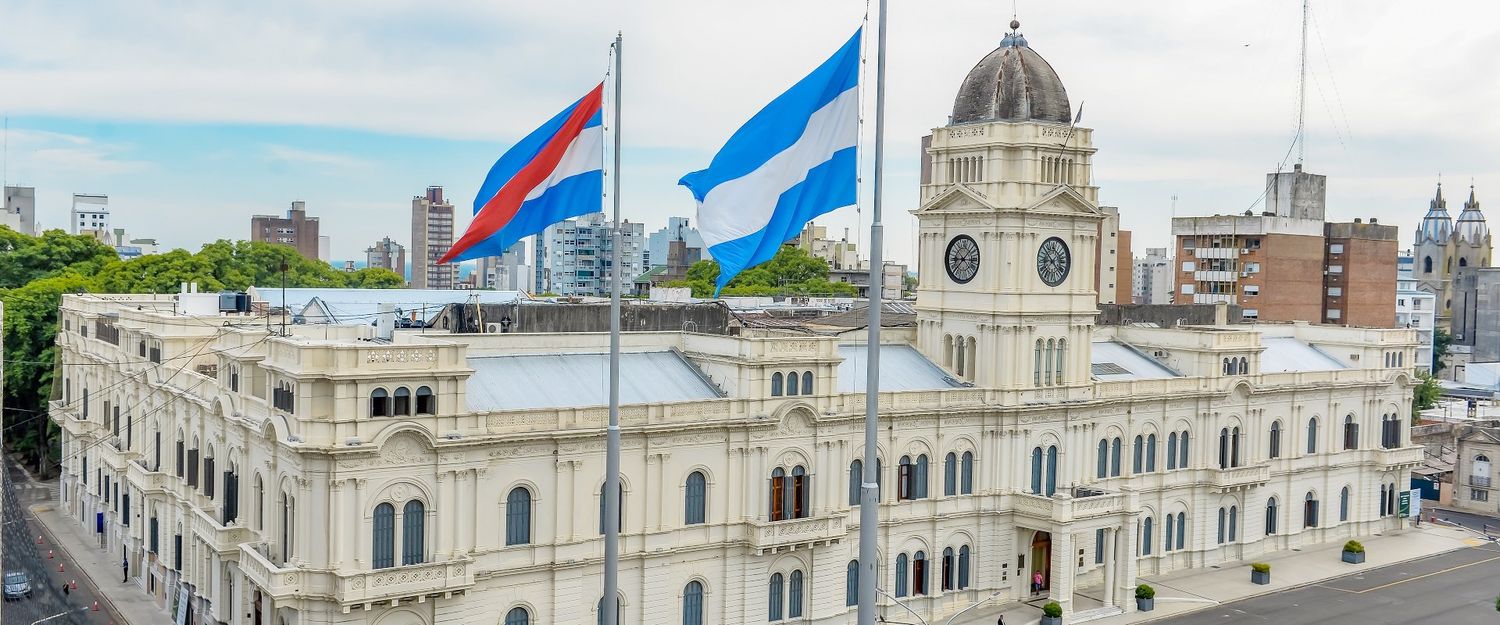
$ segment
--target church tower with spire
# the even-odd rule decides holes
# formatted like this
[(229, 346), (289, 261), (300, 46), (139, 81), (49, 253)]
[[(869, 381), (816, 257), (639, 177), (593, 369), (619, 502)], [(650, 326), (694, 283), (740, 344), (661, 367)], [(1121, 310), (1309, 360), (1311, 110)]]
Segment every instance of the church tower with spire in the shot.
[(1095, 258), (1103, 212), (1097, 205), (1098, 189), (1093, 185), (1091, 129), (1078, 127), (1064, 86), (1053, 68), (1030, 46), (1015, 20), (997, 47), (978, 62), (960, 85), (949, 123), (924, 140), (923, 181), (918, 209), (920, 265), (934, 270), (921, 272), (917, 301), (918, 348), (956, 378), (983, 387), (1024, 391), (1028, 401), (1063, 401), (1088, 391), (1091, 339), (1097, 307)]
[(1456, 223), (1450, 218), (1440, 183), (1427, 213), (1417, 231), (1414, 246), (1414, 263), (1413, 274), (1419, 289), (1435, 295), (1437, 310), (1437, 327), (1450, 329), (1453, 312), (1453, 281), (1460, 272), (1470, 267), (1491, 267), (1492, 251), (1491, 236), (1472, 187)]

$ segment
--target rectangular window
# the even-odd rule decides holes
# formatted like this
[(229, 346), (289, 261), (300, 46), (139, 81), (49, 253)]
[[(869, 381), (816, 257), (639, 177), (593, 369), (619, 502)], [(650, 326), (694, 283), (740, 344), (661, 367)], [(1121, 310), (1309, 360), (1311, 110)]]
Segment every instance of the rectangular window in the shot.
[(1483, 502), (1487, 502), (1488, 498), (1488, 491), (1477, 489), (1471, 489), (1471, 500)]
[(1343, 274), (1343, 269), (1342, 265), (1329, 265), (1328, 270), (1329, 274)]
[(1242, 309), (1242, 318), (1247, 319), (1258, 319), (1258, 309), (1249, 308), (1251, 309)]
[(1328, 288), (1327, 293), (1329, 297), (1340, 297), (1342, 294), (1342, 288), (1335, 286)]
[(1195, 262), (1191, 261), (1182, 261), (1182, 272), (1192, 272), (1196, 270)]
[(1344, 251), (1344, 247), (1342, 243), (1329, 244), (1329, 250), (1328, 250), (1330, 254), (1342, 254)]
[(1259, 294), (1259, 285), (1245, 285), (1243, 288), (1244, 295), (1249, 296), (1255, 296)]
[(1328, 309), (1327, 312), (1327, 319), (1341, 319), (1341, 310), (1337, 309)]
[(1181, 293), (1185, 295), (1190, 295), (1194, 294), (1194, 284), (1183, 284), (1181, 287)]

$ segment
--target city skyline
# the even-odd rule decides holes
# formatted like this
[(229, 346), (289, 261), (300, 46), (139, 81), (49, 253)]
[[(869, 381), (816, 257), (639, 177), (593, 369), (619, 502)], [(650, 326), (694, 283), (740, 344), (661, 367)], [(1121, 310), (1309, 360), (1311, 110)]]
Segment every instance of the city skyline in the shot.
[[(225, 9), (140, 8), (160, 24), (159, 38), (116, 27), (109, 10), (70, 12), (27, 2), (14, 11), (16, 28), (0, 46), (0, 80), (29, 87), (8, 92), (10, 127), (7, 182), (37, 187), (38, 220), (47, 227), (61, 225), (72, 193), (108, 193), (119, 225), (156, 235), (165, 248), (197, 246), (236, 232), (204, 230), (199, 223), (234, 222), (302, 200), (327, 220), (335, 259), (360, 258), (363, 247), (405, 220), (407, 198), (429, 184), (446, 186), (464, 218), (485, 167), (536, 119), (603, 74), (605, 42), (620, 27), (633, 54), (626, 64), (624, 215), (657, 226), (669, 216), (694, 216), (694, 205), (675, 178), (702, 165), (733, 126), (788, 79), (805, 71), (859, 19), (864, 5), (843, 2), (809, 8), (782, 4), (735, 10), (663, 2), (638, 12), (603, 5), (561, 31), (537, 8), (458, 7), (421, 15), (388, 6), (345, 32), (332, 27), (336, 12), (272, 7), (265, 15), (227, 15)], [(1166, 245), (1173, 194), (1178, 216), (1243, 212), (1261, 191), (1261, 180), (1287, 151), (1294, 127), (1299, 6), (1289, 2), (1270, 11), (1249, 2), (1211, 7), (1018, 6), (1023, 32), (1068, 80), (1075, 109), (1087, 102), (1083, 126), (1101, 128), (1097, 180), (1104, 204), (1117, 205), (1138, 249)], [(1313, 7), (1309, 49), (1308, 170), (1329, 176), (1330, 219), (1376, 218), (1401, 227), (1400, 241), (1408, 241), (1441, 170), (1452, 187), (1500, 188), (1495, 160), (1482, 151), (1500, 132), (1482, 112), (1497, 86), (1473, 81), (1463, 62), (1488, 40), (1440, 14), (1409, 13), (1393, 3), (1372, 8), (1317, 4)], [(1010, 16), (1004, 8), (975, 3), (928, 13), (896, 6), (892, 19), (887, 205), (902, 212), (916, 206), (917, 142), (930, 128), (944, 124), (957, 78), (1000, 37)], [(393, 29), (423, 26), (443, 34), (431, 48), (380, 52)], [(913, 264), (910, 217), (892, 214), (888, 219), (890, 258)], [(231, 18), (248, 20), (244, 28), (208, 42), (189, 27)], [(508, 59), (520, 51), (556, 54), (545, 78)], [(853, 210), (825, 219), (830, 228), (851, 228), (863, 242), (868, 223)], [(1423, 34), (1403, 42), (1424, 52), (1409, 62), (1387, 52), (1403, 31)], [(282, 45), (271, 60), (247, 60), (237, 51), (249, 45)], [(210, 219), (176, 222), (155, 217), (184, 209)], [(1456, 85), (1473, 90), (1465, 98), (1432, 98)], [(102, 87), (121, 97), (82, 97)], [(792, 12), (805, 17), (792, 26), (782, 22)], [(666, 116), (656, 102), (677, 102)], [(954, 10), (978, 18), (954, 22)], [(489, 25), (506, 35), (487, 39)], [(586, 52), (597, 38), (597, 60)]]

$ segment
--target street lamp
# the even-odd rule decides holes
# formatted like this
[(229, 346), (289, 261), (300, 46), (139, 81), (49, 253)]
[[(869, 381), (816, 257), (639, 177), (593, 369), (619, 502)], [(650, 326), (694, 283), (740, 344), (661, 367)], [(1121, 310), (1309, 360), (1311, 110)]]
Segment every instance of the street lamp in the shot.
[[(954, 614), (944, 621), (942, 625), (951, 625), (953, 621), (963, 614), (986, 603), (1002, 594), (1003, 591), (996, 591), (990, 595)], [(920, 621), (921, 625), (931, 625), (919, 614), (900, 600), (881, 589), (877, 587), (876, 591), (904, 609)], [(900, 624), (903, 622), (893, 621), (889, 621), (882, 617), (880, 621), (885, 623)]]

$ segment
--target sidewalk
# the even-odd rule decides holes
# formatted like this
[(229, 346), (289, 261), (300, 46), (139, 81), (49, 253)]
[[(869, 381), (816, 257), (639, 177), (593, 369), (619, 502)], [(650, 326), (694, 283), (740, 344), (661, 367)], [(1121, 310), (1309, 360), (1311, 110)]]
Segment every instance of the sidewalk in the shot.
[[(1424, 524), (1421, 528), (1360, 539), (1367, 549), (1367, 561), (1360, 565), (1345, 564), (1338, 558), (1343, 542), (1315, 545), (1300, 551), (1285, 551), (1256, 559), (1272, 565), (1272, 583), (1263, 587), (1249, 582), (1249, 561), (1230, 563), (1219, 569), (1189, 569), (1158, 576), (1142, 577), (1139, 581), (1152, 585), (1156, 591), (1154, 611), (1110, 615), (1091, 610), (1078, 611), (1063, 620), (1069, 624), (1088, 622), (1103, 625), (1125, 625), (1150, 622), (1204, 609), (1220, 604), (1305, 586), (1370, 569), (1486, 543), (1466, 530)], [(993, 625), (1002, 613), (1007, 625), (1035, 625), (1040, 622), (1041, 610), (1029, 604), (1011, 603), (1006, 605), (974, 610), (954, 625)]]
[(140, 577), (133, 577), (130, 583), (122, 583), (119, 559), (99, 548), (97, 536), (86, 532), (84, 528), (57, 510), (54, 502), (33, 505), (30, 510), (35, 519), (42, 525), (50, 543), (66, 555), (85, 578), (93, 585), (110, 609), (126, 622), (118, 625), (156, 625), (173, 622), (170, 615), (158, 607), (139, 583)]

